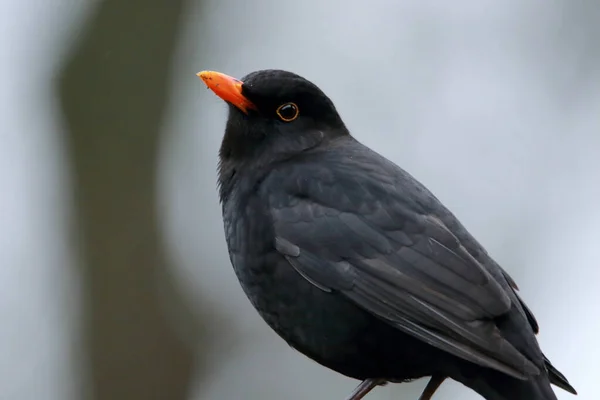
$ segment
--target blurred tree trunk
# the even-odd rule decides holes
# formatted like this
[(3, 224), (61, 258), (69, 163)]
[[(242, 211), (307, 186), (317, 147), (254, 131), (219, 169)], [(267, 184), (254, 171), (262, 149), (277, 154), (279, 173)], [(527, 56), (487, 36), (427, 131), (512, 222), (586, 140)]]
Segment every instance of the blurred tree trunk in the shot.
[(97, 6), (60, 74), (59, 93), (68, 128), (67, 139), (72, 164), (75, 201), (84, 279), (85, 350), (90, 359), (91, 397), (96, 400), (181, 400), (187, 398), (192, 374), (193, 354), (175, 335), (168, 323), (159, 295), (157, 280), (167, 276), (166, 260), (157, 225), (156, 161), (162, 118), (167, 102), (169, 69), (186, 0), (153, 0), (137, 1), (103, 0)]

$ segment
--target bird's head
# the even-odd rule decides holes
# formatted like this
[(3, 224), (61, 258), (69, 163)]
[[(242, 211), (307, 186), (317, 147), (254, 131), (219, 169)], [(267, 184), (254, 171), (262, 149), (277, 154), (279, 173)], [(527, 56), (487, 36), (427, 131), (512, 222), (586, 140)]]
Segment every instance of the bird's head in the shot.
[(219, 72), (211, 71), (202, 71), (197, 74), (214, 93), (229, 104), (229, 113), (220, 154), (222, 158), (241, 158), (256, 157), (258, 153), (262, 154), (266, 151), (272, 154), (287, 152), (302, 151), (310, 145), (314, 146), (315, 141), (347, 134), (347, 131), (333, 103), (315, 84), (291, 72), (280, 70), (260, 70), (249, 74), (239, 80)]

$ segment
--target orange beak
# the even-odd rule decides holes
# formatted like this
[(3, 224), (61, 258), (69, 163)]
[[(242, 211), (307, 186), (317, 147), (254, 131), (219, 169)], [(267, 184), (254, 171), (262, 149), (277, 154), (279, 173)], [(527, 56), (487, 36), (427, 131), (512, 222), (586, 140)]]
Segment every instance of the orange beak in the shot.
[(237, 79), (219, 72), (211, 71), (201, 71), (196, 74), (199, 78), (203, 80), (206, 85), (210, 89), (219, 97), (225, 101), (230, 103), (235, 106), (247, 115), (249, 109), (256, 109), (256, 106), (242, 94), (242, 88), (243, 82)]

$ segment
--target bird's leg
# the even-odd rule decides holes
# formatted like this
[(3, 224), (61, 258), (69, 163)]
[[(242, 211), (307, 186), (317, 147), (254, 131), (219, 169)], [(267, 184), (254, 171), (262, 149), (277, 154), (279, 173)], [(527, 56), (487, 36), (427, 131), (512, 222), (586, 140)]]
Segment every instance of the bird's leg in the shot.
[(364, 398), (369, 392), (377, 386), (385, 382), (385, 380), (379, 379), (374, 379), (370, 378), (372, 379), (367, 379), (361, 382), (354, 390), (345, 400), (360, 400)]
[(419, 400), (431, 400), (434, 394), (443, 382), (445, 379), (445, 377), (437, 375), (433, 375), (426, 386), (423, 392), (419, 398)]

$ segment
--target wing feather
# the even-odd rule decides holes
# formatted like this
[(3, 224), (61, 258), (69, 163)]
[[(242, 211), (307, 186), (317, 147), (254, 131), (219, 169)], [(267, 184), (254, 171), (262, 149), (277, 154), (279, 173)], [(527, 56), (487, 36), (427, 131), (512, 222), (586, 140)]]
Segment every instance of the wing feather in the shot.
[[(303, 277), (322, 290), (339, 292), (361, 307), (399, 329), (443, 350), (469, 361), (523, 379), (539, 373), (538, 368), (502, 336), (493, 319), (508, 312), (512, 305), (511, 299), (504, 289), (479, 262), (475, 260), (440, 220), (430, 215), (414, 215), (396, 219), (395, 227), (387, 218), (383, 227), (379, 223), (382, 215), (391, 214), (388, 210), (382, 211), (383, 203), (369, 213), (361, 214), (337, 210), (306, 198), (297, 198), (286, 203), (279, 200), (279, 206), (271, 208), (277, 240), (276, 248)], [(395, 210), (396, 216), (403, 214)]]

